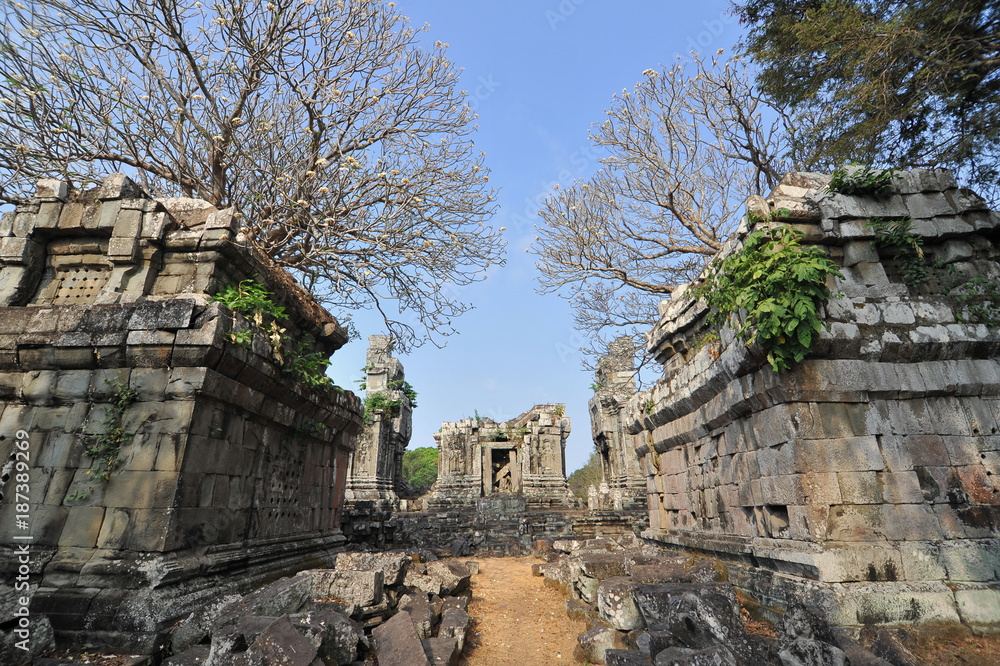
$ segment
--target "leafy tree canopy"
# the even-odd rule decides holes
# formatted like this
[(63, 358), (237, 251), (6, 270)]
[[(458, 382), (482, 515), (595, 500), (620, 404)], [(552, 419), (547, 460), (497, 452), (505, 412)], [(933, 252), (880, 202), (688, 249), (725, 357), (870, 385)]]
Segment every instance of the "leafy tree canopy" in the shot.
[(748, 29), (742, 48), (761, 65), (758, 82), (764, 92), (793, 112), (797, 127), (794, 149), (796, 161), (807, 167), (828, 171), (848, 161), (906, 167), (937, 166), (952, 168), (994, 202), (1000, 194), (1000, 123), (996, 122), (1000, 108), (1000, 1), (915, 0), (907, 3), (884, 0), (738, 0), (732, 6)]
[(426, 492), (436, 480), (438, 469), (438, 447), (420, 447), (415, 449), (405, 451), (403, 455), (402, 471), (404, 480), (408, 483), (416, 494), (420, 495)]
[(590, 485), (598, 486), (601, 482), (603, 478), (601, 459), (596, 450), (593, 450), (587, 462), (584, 466), (570, 474), (567, 480), (568, 486), (575, 496), (580, 499), (586, 500), (588, 496), (588, 490)]

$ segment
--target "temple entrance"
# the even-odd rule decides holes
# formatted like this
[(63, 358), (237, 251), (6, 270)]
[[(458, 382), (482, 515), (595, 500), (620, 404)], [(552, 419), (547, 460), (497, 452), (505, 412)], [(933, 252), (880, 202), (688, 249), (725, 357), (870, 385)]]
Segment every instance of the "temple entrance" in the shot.
[(516, 461), (516, 451), (512, 449), (492, 449), (490, 453), (491, 493), (515, 493), (519, 491), (519, 476)]

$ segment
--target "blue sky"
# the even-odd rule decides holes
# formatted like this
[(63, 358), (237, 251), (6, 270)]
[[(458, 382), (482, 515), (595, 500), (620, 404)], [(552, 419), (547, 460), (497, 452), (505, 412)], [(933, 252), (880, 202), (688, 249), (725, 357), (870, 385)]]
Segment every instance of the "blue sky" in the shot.
[[(498, 420), (510, 419), (538, 403), (565, 402), (574, 428), (567, 446), (567, 474), (584, 465), (593, 447), (587, 408), (593, 375), (581, 368), (581, 345), (567, 302), (555, 295), (537, 295), (534, 256), (524, 252), (534, 238), (537, 205), (556, 182), (564, 186), (594, 173), (596, 156), (587, 138), (590, 124), (601, 121), (613, 94), (634, 86), (645, 69), (671, 63), (694, 48), (707, 55), (737, 43), (741, 26), (728, 12), (729, 0), (690, 2), (582, 0), (396, 0), (397, 5), (416, 27), (431, 24), (426, 40), (450, 43), (449, 56), (464, 72), (462, 78), (480, 116), (476, 145), (485, 151), (493, 184), (499, 191), (499, 209), (491, 224), (507, 227), (508, 265), (491, 270), (487, 280), (461, 290), (462, 300), (473, 302), (477, 308), (454, 321), (461, 334), (450, 337), (442, 350), (428, 344), (401, 358), (408, 380), (419, 393), (410, 448), (435, 445), (432, 435), (443, 421), (454, 421), (478, 413)], [(331, 375), (339, 385), (353, 387), (364, 365), (368, 335), (383, 332), (379, 318), (361, 312), (354, 320), (362, 339), (352, 341), (332, 357)]]

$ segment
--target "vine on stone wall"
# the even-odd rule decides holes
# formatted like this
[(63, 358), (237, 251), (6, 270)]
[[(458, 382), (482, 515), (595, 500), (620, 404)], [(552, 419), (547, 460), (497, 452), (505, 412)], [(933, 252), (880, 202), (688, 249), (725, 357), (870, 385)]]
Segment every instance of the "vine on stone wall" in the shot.
[[(108, 415), (100, 424), (99, 431), (84, 452), (86, 456), (92, 459), (91, 467), (87, 471), (87, 475), (91, 477), (95, 483), (106, 483), (121, 465), (120, 454), (121, 447), (134, 438), (134, 434), (125, 432), (123, 425), (124, 414), (137, 399), (137, 392), (129, 388), (126, 383), (119, 381), (114, 384), (110, 402), (110, 409)], [(67, 502), (81, 501), (93, 491), (93, 485), (84, 490), (74, 492), (66, 497)]]
[[(755, 231), (746, 237), (742, 250), (710, 265), (707, 278), (694, 291), (694, 297), (703, 299), (711, 309), (708, 324), (717, 330), (728, 323), (734, 326), (738, 338), (747, 344), (756, 344), (763, 349), (774, 372), (784, 371), (804, 359), (824, 325), (818, 314), (821, 306), (831, 295), (825, 279), (832, 274), (841, 277), (838, 265), (819, 248), (800, 244), (804, 233), (787, 224)], [(787, 215), (787, 211), (777, 211), (769, 220), (779, 219)]]

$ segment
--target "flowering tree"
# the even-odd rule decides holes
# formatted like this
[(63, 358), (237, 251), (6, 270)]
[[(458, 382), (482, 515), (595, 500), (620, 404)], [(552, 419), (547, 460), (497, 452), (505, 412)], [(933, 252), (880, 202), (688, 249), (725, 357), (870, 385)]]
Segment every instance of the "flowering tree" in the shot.
[(421, 49), (407, 19), (379, 0), (277, 0), (245, 3), (156, 0), (134, 4), (118, 0), (27, 0), (6, 5), (0, 79), (0, 201), (17, 202), (38, 177), (59, 176), (87, 185), (111, 170), (128, 170), (153, 194), (197, 196), (219, 207), (235, 206), (248, 239), (294, 273), (324, 302), (344, 312), (363, 307), (377, 307), (402, 350), (452, 333), (451, 320), (471, 307), (457, 299), (453, 287), (482, 279), (489, 265), (503, 261), (504, 244), (499, 233), (484, 224), (495, 211), (487, 170), (471, 139), (476, 120), (459, 88), (459, 73), (444, 55), (445, 44)]
[(603, 155), (601, 168), (592, 178), (549, 196), (538, 213), (542, 219), (535, 245), (542, 292), (556, 292), (568, 299), (573, 309), (577, 328), (589, 337), (588, 362), (605, 354), (610, 340), (626, 332), (633, 336), (637, 352), (645, 348), (643, 333), (657, 321), (657, 304), (674, 290), (677, 284), (693, 280), (737, 225), (745, 199), (777, 184), (789, 129), (782, 114), (753, 90), (746, 67), (738, 60), (723, 62), (718, 55), (709, 61), (694, 54), (692, 77), (683, 63), (658, 71), (649, 68), (634, 89), (614, 96), (605, 121), (593, 128), (590, 139)]

